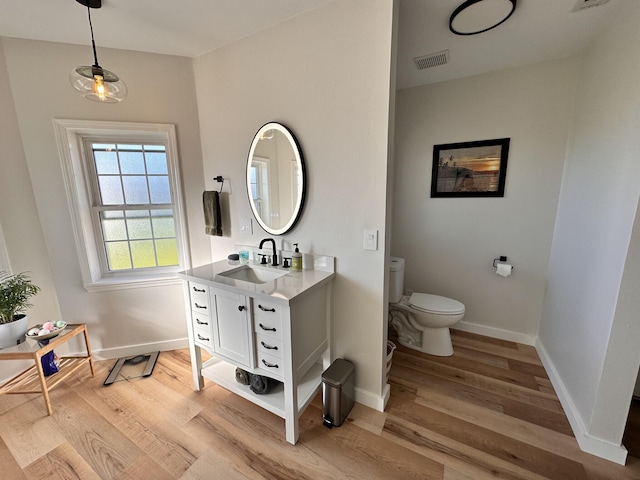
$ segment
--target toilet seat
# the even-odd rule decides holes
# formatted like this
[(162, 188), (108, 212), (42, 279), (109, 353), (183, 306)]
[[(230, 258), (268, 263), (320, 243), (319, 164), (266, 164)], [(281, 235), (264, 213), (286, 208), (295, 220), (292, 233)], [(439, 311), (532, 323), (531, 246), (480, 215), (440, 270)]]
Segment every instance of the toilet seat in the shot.
[(413, 308), (428, 313), (440, 315), (459, 315), (465, 313), (465, 305), (456, 300), (436, 295), (421, 293), (413, 293), (409, 300), (409, 305)]

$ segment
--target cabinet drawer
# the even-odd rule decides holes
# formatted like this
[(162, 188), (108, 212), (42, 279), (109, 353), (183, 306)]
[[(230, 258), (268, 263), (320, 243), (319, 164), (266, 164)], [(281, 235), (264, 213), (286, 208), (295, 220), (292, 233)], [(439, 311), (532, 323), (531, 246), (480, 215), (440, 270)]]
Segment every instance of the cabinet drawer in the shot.
[(211, 321), (208, 315), (199, 312), (193, 311), (192, 314), (192, 321), (194, 329), (200, 328), (211, 329)]
[(208, 288), (204, 285), (192, 282), (189, 282), (189, 288), (191, 305), (193, 310), (197, 312), (209, 314), (210, 309), (209, 306), (209, 301)]
[(259, 356), (263, 354), (271, 356), (275, 358), (281, 359), (283, 358), (282, 347), (282, 342), (280, 338), (276, 336), (257, 334), (256, 337), (256, 348)]
[(273, 378), (282, 379), (283, 377), (283, 362), (281, 358), (274, 357), (270, 355), (259, 352), (258, 357), (258, 369), (266, 375)]

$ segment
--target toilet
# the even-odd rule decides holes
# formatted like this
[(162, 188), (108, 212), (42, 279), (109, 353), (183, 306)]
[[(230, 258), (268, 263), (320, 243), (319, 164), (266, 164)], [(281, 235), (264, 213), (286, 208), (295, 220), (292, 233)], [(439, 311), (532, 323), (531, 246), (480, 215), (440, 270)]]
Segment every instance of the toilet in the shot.
[(464, 317), (465, 305), (456, 300), (441, 296), (423, 293), (414, 293), (409, 296), (403, 295), (405, 262), (402, 258), (390, 257), (389, 308), (390, 321), (398, 334), (398, 342), (402, 345), (431, 355), (442, 356), (453, 356), (453, 350), (449, 328), (459, 322)]

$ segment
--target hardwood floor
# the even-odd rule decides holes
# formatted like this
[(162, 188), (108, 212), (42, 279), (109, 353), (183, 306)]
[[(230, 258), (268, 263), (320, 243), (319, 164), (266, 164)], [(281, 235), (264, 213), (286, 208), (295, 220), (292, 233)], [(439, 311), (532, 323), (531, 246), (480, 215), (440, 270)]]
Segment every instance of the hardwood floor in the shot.
[(299, 443), (294, 447), (285, 442), (283, 420), (208, 381), (203, 392), (193, 391), (187, 350), (161, 353), (152, 377), (116, 383), (106, 388), (102, 384), (114, 362), (96, 362), (96, 379), (81, 370), (52, 392), (53, 416), (46, 416), (43, 399), (38, 395), (0, 396), (0, 477), (4, 480), (39, 479), (360, 479), (386, 479), (480, 480), (485, 479), (640, 479), (640, 461), (632, 456), (625, 468), (579, 451), (557, 397), (532, 347), (454, 331), (454, 357), (431, 357), (398, 345), (390, 375), (391, 397), (385, 413), (356, 404), (343, 426), (329, 430), (322, 425), (320, 394), (301, 418)]

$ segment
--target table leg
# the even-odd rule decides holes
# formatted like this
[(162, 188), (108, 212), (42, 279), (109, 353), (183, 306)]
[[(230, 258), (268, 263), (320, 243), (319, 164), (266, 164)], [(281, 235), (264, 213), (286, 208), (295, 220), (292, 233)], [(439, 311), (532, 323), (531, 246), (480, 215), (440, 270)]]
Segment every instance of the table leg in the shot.
[(36, 366), (41, 385), (42, 392), (47, 410), (48, 415), (51, 416), (53, 412), (48, 389), (46, 382), (46, 379), (44, 374), (40, 355), (36, 355)]
[(83, 332), (85, 343), (87, 353), (92, 377), (95, 377), (95, 368), (92, 356), (86, 325), (84, 325)]

